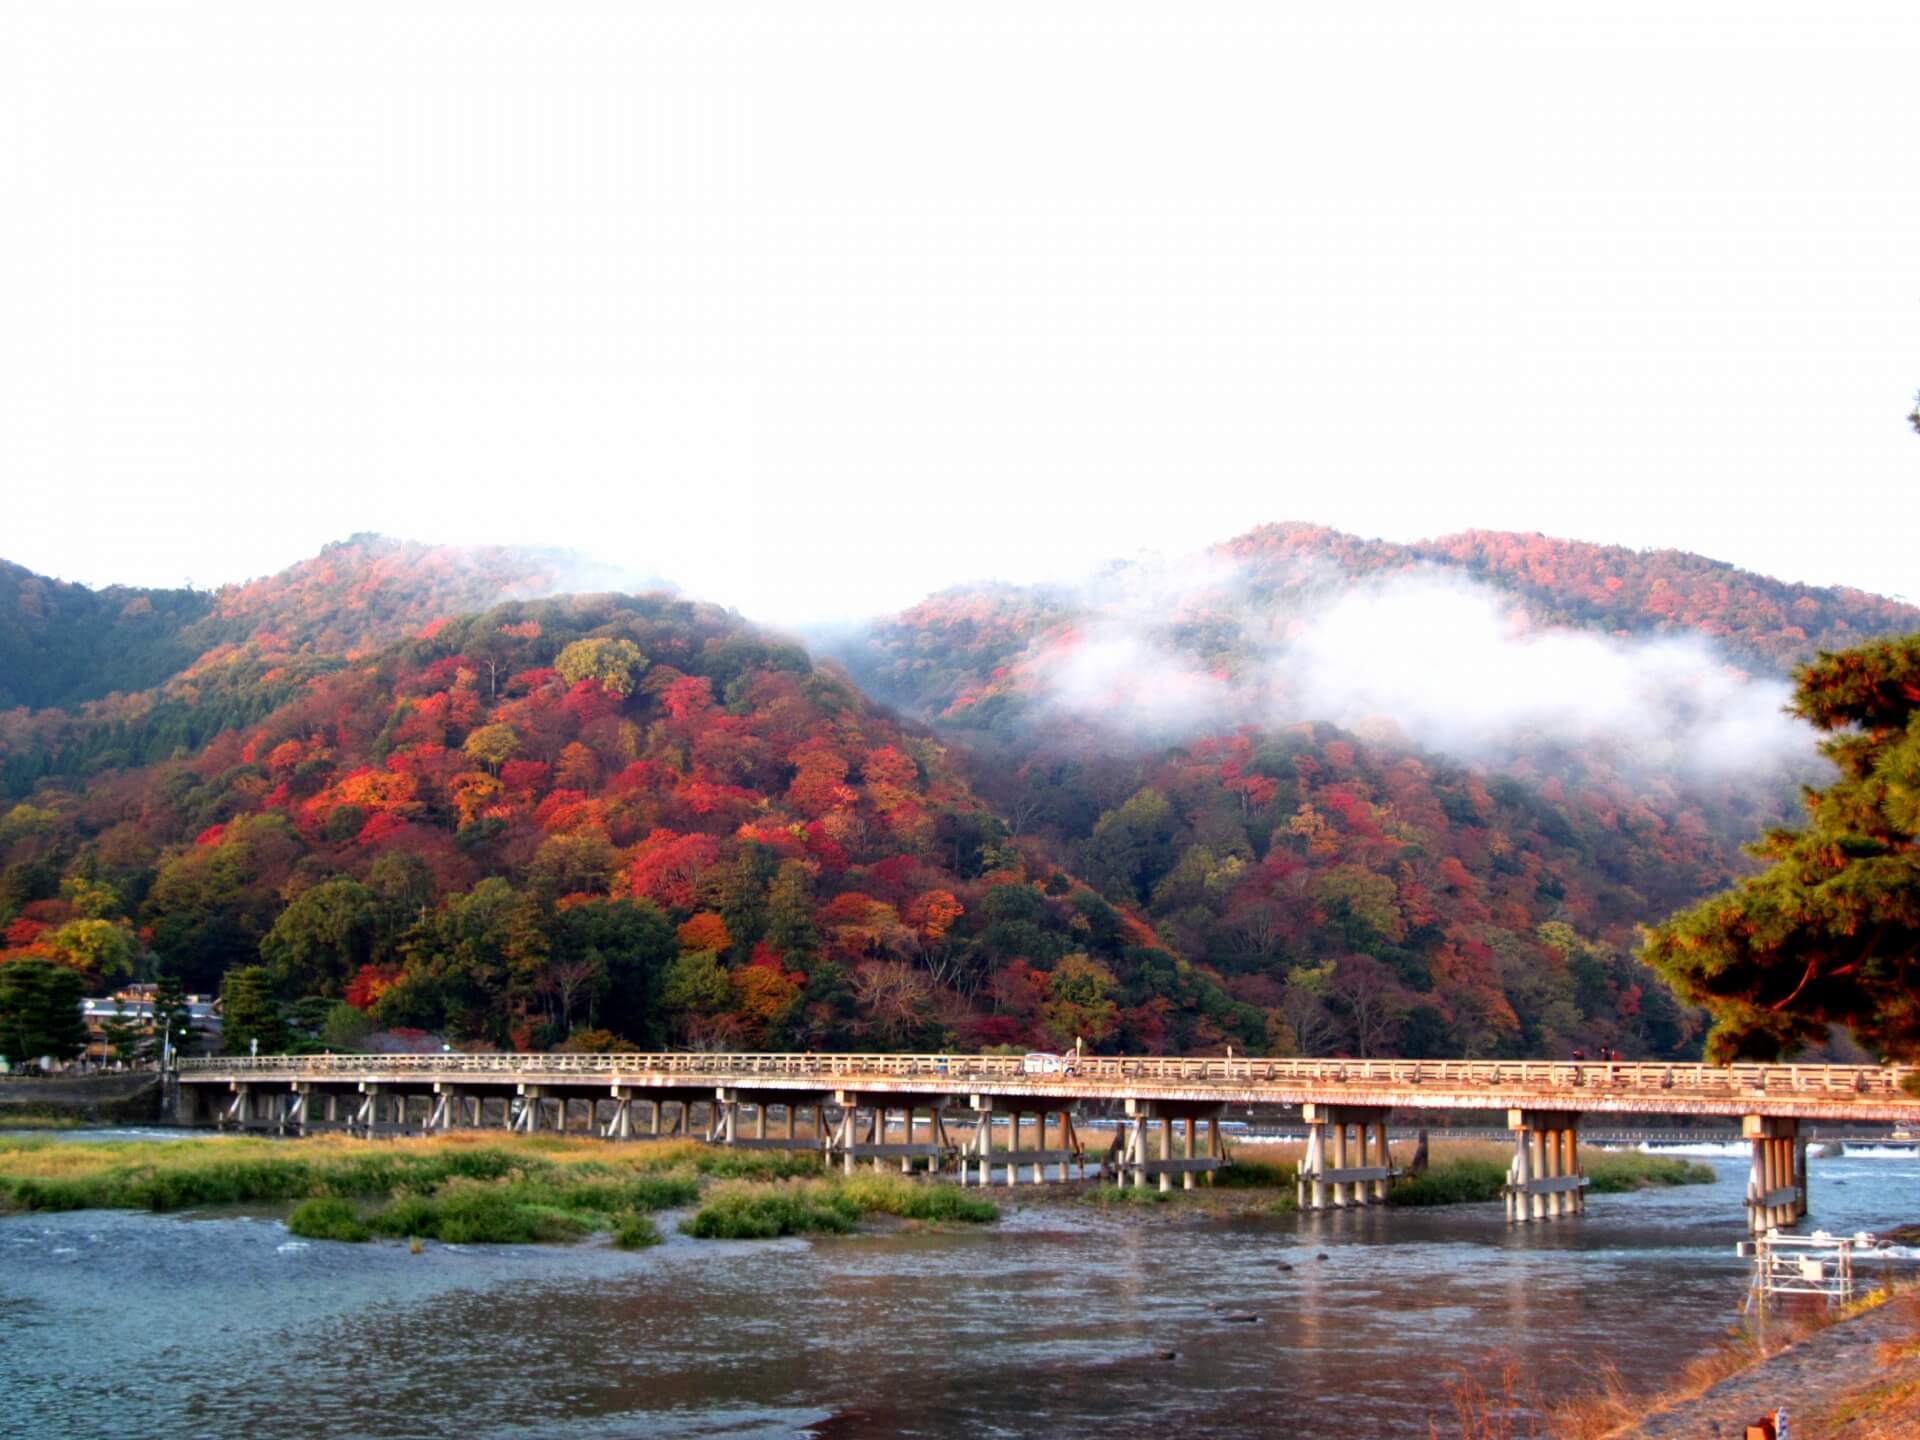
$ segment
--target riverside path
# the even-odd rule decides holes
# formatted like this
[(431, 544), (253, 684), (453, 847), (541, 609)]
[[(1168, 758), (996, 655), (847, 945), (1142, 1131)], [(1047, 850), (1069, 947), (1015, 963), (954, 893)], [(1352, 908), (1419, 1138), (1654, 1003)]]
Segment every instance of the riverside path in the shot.
[[(1094, 1165), (1127, 1184), (1189, 1187), (1231, 1160), (1221, 1137), (1222, 1116), (1232, 1107), (1297, 1108), (1308, 1134), (1296, 1181), (1301, 1209), (1339, 1209), (1382, 1202), (1397, 1176), (1386, 1129), (1389, 1115), (1502, 1111), (1515, 1141), (1505, 1196), (1511, 1223), (1579, 1215), (1586, 1205), (1577, 1139), (1584, 1117), (1683, 1116), (1736, 1120), (1753, 1153), (1746, 1207), (1753, 1231), (1791, 1225), (1807, 1215), (1806, 1128), (1817, 1123), (1920, 1126), (1920, 1069), (1873, 1066), (1569, 1062), (783, 1053), (446, 1054), (334, 1055), (186, 1059), (176, 1074), (179, 1123), (300, 1133), (339, 1128), (364, 1135), (477, 1128), (588, 1133), (614, 1140), (671, 1133), (742, 1148), (814, 1149), (849, 1171), (859, 1162), (956, 1173), (962, 1184), (1082, 1177)], [(1110, 1147), (1088, 1151), (1080, 1124), (1094, 1110), (1119, 1121)]]

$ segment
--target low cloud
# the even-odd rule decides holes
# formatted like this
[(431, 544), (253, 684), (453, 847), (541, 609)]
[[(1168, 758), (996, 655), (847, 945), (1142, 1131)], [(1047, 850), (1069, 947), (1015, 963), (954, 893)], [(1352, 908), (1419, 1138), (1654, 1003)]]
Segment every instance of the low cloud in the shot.
[(1812, 757), (1812, 729), (1783, 711), (1790, 691), (1784, 680), (1745, 673), (1701, 637), (1628, 638), (1536, 623), (1504, 592), (1443, 571), (1413, 570), (1355, 583), (1313, 565), (1279, 581), (1264, 571), (1257, 585), (1231, 564), (1210, 561), (1198, 568), (1131, 567), (1091, 583), (1081, 597), (1089, 612), (1070, 640), (1031, 662), (1047, 700), (1095, 723), (1169, 740), (1250, 723), (1271, 727), (1322, 720), (1370, 735), (1397, 733), (1418, 745), (1475, 762), (1498, 764), (1576, 750), (1640, 768), (1718, 778), (1804, 767)]

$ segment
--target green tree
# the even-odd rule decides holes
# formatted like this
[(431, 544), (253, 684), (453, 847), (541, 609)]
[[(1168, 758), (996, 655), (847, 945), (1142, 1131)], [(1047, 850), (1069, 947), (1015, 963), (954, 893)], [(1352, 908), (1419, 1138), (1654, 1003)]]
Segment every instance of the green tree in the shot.
[(143, 1048), (143, 1029), (126, 1009), (123, 1001), (116, 997), (113, 1013), (103, 1022), (102, 1032), (109, 1058), (123, 1064), (134, 1061)]
[(659, 1048), (666, 1043), (660, 996), (663, 973), (678, 951), (674, 930), (666, 916), (649, 901), (595, 900), (570, 906), (556, 913), (550, 932), (555, 966), (588, 968), (598, 981), (591, 999), (589, 1018), (595, 1028), (605, 1028), (646, 1048)]
[(329, 1007), (317, 1037), (322, 1050), (333, 1053), (363, 1053), (373, 1028), (372, 1022), (365, 1013), (344, 1002), (334, 1002)]
[(789, 860), (781, 863), (769, 889), (766, 911), (767, 917), (765, 938), (783, 957), (796, 958), (818, 950), (820, 939), (813, 920), (812, 878), (804, 864), (796, 860)]
[(362, 965), (374, 963), (379, 945), (388, 928), (384, 905), (372, 889), (349, 877), (338, 877), (320, 883), (300, 894), (280, 915), (260, 944), (260, 954), (275, 984), (285, 991), (336, 998)]
[(282, 1054), (288, 1048), (288, 1034), (267, 970), (261, 966), (242, 966), (228, 972), (222, 983), (222, 1051), (229, 1055), (247, 1055), (257, 1039), (259, 1054)]
[(467, 755), (485, 764), (490, 772), (497, 774), (500, 766), (516, 752), (520, 743), (519, 736), (512, 726), (502, 723), (496, 723), (478, 727), (468, 735), (462, 748)]
[(101, 920), (114, 918), (122, 914), (122, 905), (118, 894), (112, 886), (84, 876), (69, 876), (61, 881), (61, 892), (76, 914), (85, 919)]
[(67, 965), (110, 981), (132, 976), (137, 946), (129, 927), (108, 920), (95, 918), (70, 921), (47, 937), (48, 943)]
[(153, 1001), (153, 1031), (148, 1043), (156, 1060), (162, 1059), (161, 1049), (170, 1044), (173, 1058), (192, 1052), (199, 1036), (187, 1003), (184, 985), (177, 975), (163, 973), (156, 980)]
[(1091, 1045), (1103, 1041), (1114, 1028), (1117, 1007), (1113, 997), (1117, 985), (1112, 970), (1078, 951), (1060, 958), (1049, 976), (1048, 999), (1042, 1008), (1042, 1021), (1053, 1042), (1062, 1049), (1070, 1048), (1081, 1038)]
[(665, 968), (660, 989), (660, 1007), (684, 1027), (694, 1018), (715, 1013), (727, 1006), (733, 995), (727, 974), (712, 951), (701, 951), (678, 954)]
[(16, 1066), (44, 1057), (65, 1061), (84, 1052), (88, 1038), (81, 1010), (84, 987), (80, 974), (69, 967), (29, 958), (0, 966), (0, 1055)]
[(1137, 792), (1119, 807), (1103, 814), (1094, 826), (1085, 848), (1086, 878), (1111, 895), (1145, 905), (1156, 883), (1175, 863), (1173, 839), (1175, 819), (1171, 803), (1160, 791), (1149, 788)]
[(628, 639), (600, 637), (580, 640), (566, 646), (555, 659), (555, 668), (571, 685), (596, 679), (608, 693), (624, 700), (634, 689), (636, 672), (644, 668), (647, 661), (640, 648)]
[(1774, 829), (1752, 852), (1771, 864), (1764, 872), (1667, 920), (1647, 936), (1644, 958), (1682, 997), (1706, 1006), (1713, 1020), (1706, 1047), (1710, 1060), (1771, 1059), (1825, 1039), (1829, 1025), (1845, 1025), (1863, 1043), (1896, 1060), (1920, 1060), (1920, 634), (1826, 654), (1799, 673), (1791, 709), (1827, 734), (1820, 747), (1840, 776), (1824, 789), (1807, 789), (1808, 822), (1802, 829)]

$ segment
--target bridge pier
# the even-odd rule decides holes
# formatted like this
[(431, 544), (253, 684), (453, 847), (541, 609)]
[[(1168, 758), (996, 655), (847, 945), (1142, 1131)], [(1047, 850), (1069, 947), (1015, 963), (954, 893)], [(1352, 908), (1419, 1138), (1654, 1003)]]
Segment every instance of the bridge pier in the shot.
[[(1084, 1151), (1069, 1107), (1054, 1101), (1037, 1105), (1023, 1097), (998, 1097), (976, 1094), (967, 1097), (976, 1117), (975, 1129), (967, 1144), (958, 1151), (960, 1185), (968, 1185), (970, 1172), (977, 1174), (977, 1184), (984, 1188), (991, 1183), (994, 1164), (1005, 1165), (1004, 1184), (1011, 1187), (1021, 1183), (1021, 1170), (1031, 1166), (1030, 1184), (1047, 1184), (1046, 1169), (1052, 1165), (1059, 1183), (1069, 1180), (1073, 1165), (1084, 1165)], [(997, 1113), (1008, 1116), (1007, 1149), (997, 1150), (994, 1145), (994, 1122)], [(1031, 1115), (1034, 1126), (1031, 1148), (1026, 1146), (1025, 1121)], [(1056, 1132), (1057, 1144), (1049, 1144), (1050, 1121)], [(941, 1116), (936, 1109), (933, 1123), (941, 1127)], [(938, 1138), (945, 1140), (944, 1127), (938, 1129)]]
[(1790, 1227), (1809, 1214), (1805, 1141), (1795, 1117), (1752, 1115), (1742, 1117), (1742, 1133), (1750, 1142), (1752, 1158), (1746, 1201), (1750, 1233), (1761, 1234), (1770, 1229)]
[[(832, 1091), (832, 1102), (841, 1110), (838, 1122), (826, 1130), (824, 1149), (829, 1166), (838, 1158), (844, 1174), (852, 1174), (859, 1160), (868, 1160), (875, 1171), (883, 1170), (887, 1161), (899, 1160), (902, 1173), (912, 1173), (913, 1160), (926, 1160), (928, 1173), (936, 1172), (958, 1148), (946, 1134), (943, 1111), (948, 1097), (939, 1095), (875, 1094), (864, 1100), (859, 1092), (848, 1090)], [(891, 1113), (898, 1108), (902, 1113), (905, 1132), (902, 1142), (889, 1142), (887, 1136)], [(925, 1109), (931, 1114), (926, 1142), (914, 1140), (916, 1110)], [(825, 1099), (815, 1106), (817, 1117), (824, 1118)], [(865, 1127), (859, 1122), (862, 1110), (868, 1115)], [(789, 1108), (789, 1131), (793, 1128), (792, 1112)], [(780, 1146), (783, 1142), (770, 1140), (769, 1145)]]
[(1328, 1105), (1311, 1102), (1302, 1105), (1302, 1117), (1308, 1127), (1307, 1147), (1297, 1172), (1296, 1199), (1300, 1210), (1339, 1209), (1385, 1202), (1391, 1181), (1400, 1173), (1393, 1168), (1387, 1124), (1389, 1108), (1376, 1106)]
[(1509, 1111), (1509, 1129), (1514, 1133), (1516, 1148), (1504, 1194), (1508, 1223), (1525, 1223), (1585, 1213), (1584, 1193), (1588, 1182), (1579, 1165), (1577, 1138), (1579, 1113), (1568, 1111), (1541, 1111), (1514, 1109)]
[[(1129, 1177), (1134, 1188), (1144, 1188), (1152, 1176), (1161, 1192), (1171, 1191), (1173, 1175), (1181, 1175), (1184, 1189), (1193, 1189), (1193, 1176), (1204, 1175), (1211, 1184), (1212, 1172), (1226, 1163), (1220, 1137), (1219, 1120), (1224, 1104), (1185, 1100), (1147, 1100), (1127, 1096), (1118, 1168), (1121, 1177)], [(1206, 1122), (1208, 1137), (1204, 1154), (1196, 1154), (1196, 1128), (1199, 1121)], [(1176, 1156), (1176, 1124), (1185, 1124), (1186, 1154)], [(1151, 1132), (1156, 1121), (1160, 1124), (1159, 1159), (1152, 1158)]]

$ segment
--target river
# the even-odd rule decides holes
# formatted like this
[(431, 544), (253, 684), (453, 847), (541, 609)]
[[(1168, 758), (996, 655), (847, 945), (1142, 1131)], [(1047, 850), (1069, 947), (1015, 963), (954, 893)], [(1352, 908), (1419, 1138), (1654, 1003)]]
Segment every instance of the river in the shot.
[[(1424, 1437), (1455, 1369), (1510, 1355), (1536, 1374), (1574, 1385), (1608, 1363), (1645, 1385), (1662, 1382), (1736, 1320), (1746, 1272), (1732, 1251), (1743, 1233), (1744, 1157), (1716, 1154), (1716, 1184), (1591, 1198), (1586, 1218), (1508, 1229), (1498, 1205), (1356, 1212), (1301, 1219), (1198, 1219), (1169, 1206), (1114, 1217), (1063, 1203), (1019, 1204), (994, 1228), (936, 1233), (901, 1230), (840, 1239), (723, 1243), (672, 1238), (656, 1249), (406, 1246), (301, 1242), (268, 1213), (20, 1215), (0, 1220), (0, 1435), (333, 1437), (976, 1436), (1173, 1433), (1217, 1436)], [(1814, 1221), (1846, 1233), (1920, 1219), (1920, 1158), (1851, 1155), (1811, 1161)]]

